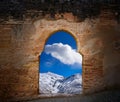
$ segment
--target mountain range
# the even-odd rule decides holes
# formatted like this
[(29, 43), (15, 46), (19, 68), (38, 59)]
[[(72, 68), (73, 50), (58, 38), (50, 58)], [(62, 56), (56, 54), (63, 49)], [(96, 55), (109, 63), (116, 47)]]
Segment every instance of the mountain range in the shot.
[(82, 91), (82, 78), (81, 74), (77, 73), (79, 74), (72, 75), (66, 78), (63, 77), (63, 76), (50, 72), (46, 72), (48, 73), (40, 73), (39, 84), (40, 94), (55, 94), (60, 93), (60, 94), (64, 93), (65, 94), (80, 94)]

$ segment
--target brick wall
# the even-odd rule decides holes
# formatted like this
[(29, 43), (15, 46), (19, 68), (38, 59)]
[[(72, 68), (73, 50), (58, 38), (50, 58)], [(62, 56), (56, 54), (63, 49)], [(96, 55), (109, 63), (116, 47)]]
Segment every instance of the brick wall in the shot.
[[(120, 53), (119, 49), (120, 45), (119, 43), (120, 39), (120, 28), (119, 30), (120, 25), (116, 23), (117, 22), (113, 19), (108, 19), (108, 17), (105, 17), (101, 15), (99, 18), (92, 20), (94, 19), (87, 19), (83, 22), (76, 22), (74, 21), (74, 17), (70, 16), (71, 17), (67, 20), (63, 19), (55, 20), (49, 20), (43, 19), (27, 22), (26, 20), (24, 23), (20, 24), (8, 24), (0, 25), (0, 99), (4, 99), (8, 98), (12, 99), (25, 96), (23, 97), (38, 95), (39, 89), (38, 81), (39, 77), (39, 57), (41, 52), (43, 51), (45, 42), (49, 37), (51, 35), (55, 32), (61, 30), (67, 31), (68, 32), (74, 36), (77, 43), (78, 48), (78, 52), (80, 52), (83, 56), (83, 71), (82, 75), (83, 81), (83, 94), (92, 93), (98, 92), (105, 89), (106, 87), (109, 88), (114, 88), (116, 87), (120, 88), (120, 84), (119, 79), (120, 76), (118, 71), (120, 71), (120, 66), (119, 62), (120, 58)], [(64, 16), (68, 16), (68, 14)], [(100, 21), (105, 21), (103, 22)]]

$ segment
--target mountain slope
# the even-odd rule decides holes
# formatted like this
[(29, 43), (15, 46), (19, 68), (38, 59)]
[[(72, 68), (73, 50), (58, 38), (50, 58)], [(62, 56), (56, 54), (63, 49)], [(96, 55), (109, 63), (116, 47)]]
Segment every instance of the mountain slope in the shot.
[(60, 83), (58, 82), (64, 79), (64, 77), (50, 72), (47, 73), (40, 73), (39, 83), (40, 87), (40, 93), (56, 93), (60, 90), (57, 89), (57, 87)]
[(69, 77), (64, 79), (62, 83), (59, 87), (59, 93), (63, 93), (72, 94), (79, 94), (82, 90), (82, 86), (81, 82), (82, 84), (82, 79), (80, 74), (75, 74), (77, 75), (73, 75)]
[(39, 85), (40, 89), (40, 93), (46, 94), (47, 93), (59, 93), (74, 94), (78, 94), (82, 91), (82, 87), (81, 82), (82, 84), (82, 79), (80, 74), (76, 74), (69, 77), (65, 78), (62, 76), (49, 72), (47, 73), (40, 73), (40, 78), (39, 82), (40, 86)]

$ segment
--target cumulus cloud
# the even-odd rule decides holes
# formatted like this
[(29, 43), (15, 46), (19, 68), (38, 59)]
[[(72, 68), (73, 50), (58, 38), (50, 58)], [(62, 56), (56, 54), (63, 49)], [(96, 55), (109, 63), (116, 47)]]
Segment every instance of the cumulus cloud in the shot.
[(76, 50), (71, 48), (68, 44), (56, 43), (55, 43), (51, 45), (46, 45), (45, 48), (45, 53), (48, 54), (49, 54), (53, 57), (57, 59), (61, 62), (68, 65), (72, 65), (76, 63), (79, 64), (83, 63), (82, 62), (82, 56), (77, 52), (76, 51)]

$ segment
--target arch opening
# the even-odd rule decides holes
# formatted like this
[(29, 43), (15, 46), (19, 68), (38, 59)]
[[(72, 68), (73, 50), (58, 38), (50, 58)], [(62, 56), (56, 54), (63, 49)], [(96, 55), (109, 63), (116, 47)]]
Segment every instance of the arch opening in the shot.
[(82, 92), (82, 55), (79, 55), (81, 54), (77, 52), (77, 46), (75, 38), (69, 33), (65, 31), (62, 30), (60, 31), (55, 32), (51, 35), (50, 35), (45, 44), (44, 49), (40, 56), (39, 71), (39, 93), (45, 95), (53, 95), (70, 94), (74, 95), (75, 94), (81, 94)]

